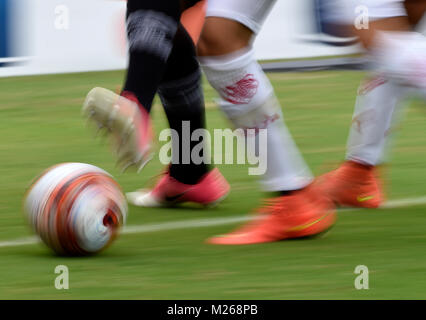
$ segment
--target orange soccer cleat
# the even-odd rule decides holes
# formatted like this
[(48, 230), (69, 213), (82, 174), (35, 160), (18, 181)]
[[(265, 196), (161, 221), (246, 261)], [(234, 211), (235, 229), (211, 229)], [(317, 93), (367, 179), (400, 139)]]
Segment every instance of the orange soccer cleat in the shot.
[(138, 190), (127, 194), (127, 198), (130, 203), (136, 206), (147, 207), (162, 207), (174, 205), (180, 203), (189, 202), (198, 203), (207, 206), (211, 206), (217, 204), (225, 198), (229, 192), (230, 188), (229, 184), (217, 168), (204, 175), (197, 184), (193, 185), (184, 184), (171, 177), (168, 171), (164, 176), (163, 176), (152, 190)]
[(225, 235), (215, 237), (208, 239), (208, 243), (226, 245), (239, 245), (272, 242), (286, 239), (307, 237), (317, 235), (327, 230), (333, 226), (336, 220), (336, 215), (333, 204), (328, 198), (324, 196), (313, 186), (309, 186), (303, 190), (295, 192), (294, 194), (279, 197), (269, 200), (265, 207), (258, 210), (260, 214), (257, 218), (233, 232)]
[(343, 206), (370, 208), (378, 208), (384, 201), (384, 197), (380, 180), (379, 180), (376, 167), (363, 165), (353, 161), (345, 161), (339, 168), (324, 175), (318, 179), (318, 186), (337, 204)]

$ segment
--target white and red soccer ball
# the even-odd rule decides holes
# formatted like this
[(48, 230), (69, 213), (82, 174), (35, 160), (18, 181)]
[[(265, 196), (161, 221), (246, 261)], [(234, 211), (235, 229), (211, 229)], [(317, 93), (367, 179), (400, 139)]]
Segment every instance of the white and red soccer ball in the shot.
[(96, 166), (80, 163), (63, 163), (47, 169), (31, 186), (26, 196), (24, 205), (30, 224), (45, 244), (59, 254), (66, 255), (89, 255), (99, 252), (108, 246), (117, 236), (120, 228), (125, 222), (128, 210), (126, 201), (120, 187), (108, 173)]

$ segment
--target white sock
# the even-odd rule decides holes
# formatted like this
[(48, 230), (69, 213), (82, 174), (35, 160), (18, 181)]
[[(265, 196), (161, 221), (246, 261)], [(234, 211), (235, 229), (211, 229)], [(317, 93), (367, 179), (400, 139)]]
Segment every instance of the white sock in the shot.
[(390, 79), (399, 83), (416, 87), (426, 90), (426, 37), (419, 33), (415, 32), (390, 32), (378, 31), (375, 36), (374, 45), (370, 52), (372, 60), (376, 67), (377, 71), (381, 72)]
[(406, 94), (406, 88), (395, 83), (388, 81), (382, 77), (375, 77), (364, 81), (359, 88), (351, 127), (347, 147), (347, 152), (346, 159), (371, 165), (377, 165), (384, 161), (385, 155), (392, 129), (399, 120), (402, 107), (402, 101)]
[(201, 65), (206, 76), (212, 87), (216, 89), (221, 97), (219, 104), (224, 112), (237, 128), (267, 128), (267, 169), (265, 174), (261, 176), (261, 183), (264, 191), (274, 191), (295, 190), (303, 188), (312, 181), (312, 176), (310, 171), (299, 152), (284, 123), (280, 106), (273, 92), (273, 87), (254, 57), (252, 49), (247, 49), (227, 56), (215, 57), (204, 57), (200, 58)]

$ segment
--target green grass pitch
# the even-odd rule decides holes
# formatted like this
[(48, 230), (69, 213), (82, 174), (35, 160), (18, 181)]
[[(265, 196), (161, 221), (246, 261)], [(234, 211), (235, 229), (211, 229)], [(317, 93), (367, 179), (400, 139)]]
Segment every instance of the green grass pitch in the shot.
[[(341, 213), (337, 224), (326, 236), (316, 239), (237, 247), (210, 246), (203, 242), (207, 237), (229, 231), (238, 224), (129, 234), (124, 234), (106, 251), (97, 256), (88, 258), (67, 258), (54, 256), (44, 245), (0, 246), (0, 299), (388, 299), (426, 299), (426, 204), (395, 209), (357, 210)], [(94, 164), (112, 173), (126, 192), (152, 183), (152, 178), (163, 169), (157, 158), (138, 175), (131, 172), (121, 174), (115, 167), (115, 161), (106, 142), (93, 138), (93, 133), (86, 126), (80, 110), (85, 96), (92, 87), (101, 86), (114, 90), (123, 80), (123, 71), (77, 74), (6, 78), (0, 80), (0, 243), (24, 238), (30, 235), (21, 207), (25, 189), (33, 178), (46, 168), (57, 163), (75, 161)], [(357, 87), (364, 74), (360, 72), (338, 71), (320, 71), (300, 73), (275, 73), (270, 76), (282, 105), (287, 124), (314, 173), (319, 174), (332, 168), (342, 160)], [(412, 102), (395, 140), (391, 162), (385, 169), (388, 199), (416, 198), (426, 194), (426, 137), (425, 132), (426, 112), (421, 102)], [(263, 196), (254, 177), (247, 175), (247, 166), (223, 165), (219, 167), (232, 185), (232, 192), (223, 204), (216, 208), (205, 210), (195, 207), (184, 207), (177, 209), (145, 209), (130, 207), (128, 226), (165, 222), (246, 215), (260, 203)], [(205, 84), (208, 129), (228, 127), (227, 122), (213, 104), (213, 90)], [(68, 266), (70, 273), (70, 289), (61, 291), (54, 288), (55, 267), (62, 264)], [(369, 290), (356, 290), (354, 269), (358, 264), (369, 267)], [(157, 133), (167, 125), (161, 106), (156, 106), (152, 112)]]

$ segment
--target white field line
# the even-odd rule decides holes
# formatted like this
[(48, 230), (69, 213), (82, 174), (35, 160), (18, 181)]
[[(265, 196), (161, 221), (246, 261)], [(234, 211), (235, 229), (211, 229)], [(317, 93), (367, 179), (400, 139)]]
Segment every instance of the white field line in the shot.
[(18, 239), (9, 241), (0, 242), (0, 248), (3, 247), (11, 247), (27, 245), (35, 244), (35, 243), (39, 242), (37, 237), (35, 236), (33, 237), (22, 238)]
[[(172, 230), (207, 227), (230, 224), (247, 221), (253, 218), (253, 217), (249, 215), (225, 217), (217, 218), (207, 218), (187, 220), (159, 223), (155, 223), (142, 225), (128, 226), (123, 229), (122, 234), (136, 234), (152, 232), (156, 232)], [(421, 197), (400, 199), (396, 200), (391, 200), (382, 205), (380, 209), (388, 209), (406, 207), (426, 204), (426, 196)], [(8, 241), (0, 242), (0, 248), (5, 247), (11, 247), (27, 245), (31, 245), (39, 242), (38, 237), (27, 237)], [(344, 208), (339, 210), (339, 212), (345, 212), (359, 210), (359, 208)]]

